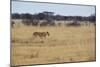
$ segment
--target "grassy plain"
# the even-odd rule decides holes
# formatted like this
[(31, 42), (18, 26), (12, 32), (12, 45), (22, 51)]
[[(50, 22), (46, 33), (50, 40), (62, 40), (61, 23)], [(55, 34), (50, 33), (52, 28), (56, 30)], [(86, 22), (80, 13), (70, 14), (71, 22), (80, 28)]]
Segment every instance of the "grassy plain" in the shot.
[[(94, 61), (96, 60), (95, 51), (95, 38), (96, 40), (95, 33), (95, 26), (93, 25), (85, 26), (87, 25), (76, 27), (71, 26), (71, 27), (64, 26), (60, 26), (48, 27), (50, 26), (44, 27), (39, 27), (27, 26), (21, 25), (19, 26), (15, 26), (15, 27), (11, 29), (11, 39), (12, 37), (11, 46), (11, 64), (14, 65), (22, 65), (39, 64), (55, 63), (72, 62), (89, 61)], [(43, 32), (47, 31), (51, 34), (47, 38), (41, 39), (39, 37), (35, 38), (32, 35), (33, 32), (37, 32), (35, 31)]]

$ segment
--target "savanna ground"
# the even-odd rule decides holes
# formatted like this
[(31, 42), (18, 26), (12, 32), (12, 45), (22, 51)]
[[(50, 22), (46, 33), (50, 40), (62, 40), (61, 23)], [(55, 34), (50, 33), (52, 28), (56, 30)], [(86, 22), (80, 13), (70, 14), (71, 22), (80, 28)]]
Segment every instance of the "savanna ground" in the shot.
[[(96, 37), (95, 36), (95, 25), (91, 24), (92, 25), (85, 25), (76, 27), (72, 26), (69, 27), (65, 26), (54, 26), (48, 27), (50, 26), (42, 27), (26, 26), (22, 25), (18, 26), (16, 26), (13, 28), (11, 28), (11, 39), (12, 37), (11, 46), (11, 65), (22, 65), (39, 64), (43, 64), (54, 63), (71, 62), (89, 61), (94, 61), (96, 60), (95, 51), (95, 45), (96, 47), (95, 41)], [(32, 35), (33, 32), (38, 32), (36, 31), (43, 32), (47, 32), (47, 30), (50, 34), (51, 35), (45, 38), (41, 39), (39, 37), (35, 38)]]

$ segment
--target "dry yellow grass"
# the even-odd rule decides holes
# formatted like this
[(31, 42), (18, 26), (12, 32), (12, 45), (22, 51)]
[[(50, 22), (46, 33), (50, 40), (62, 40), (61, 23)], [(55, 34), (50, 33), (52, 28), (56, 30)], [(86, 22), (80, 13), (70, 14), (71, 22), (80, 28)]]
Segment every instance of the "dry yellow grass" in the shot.
[[(11, 60), (12, 61), (11, 64), (14, 65), (21, 65), (38, 64), (42, 64), (53, 63), (70, 62), (88, 61), (94, 61), (96, 60), (95, 51), (95, 27), (94, 25), (90, 25), (90, 26), (71, 27), (63, 27), (65, 26), (57, 27), (58, 26), (52, 27), (36, 27), (28, 26), (30, 27), (25, 26), (17, 27), (12, 28), (12, 46), (11, 57), (12, 55)], [(40, 32), (48, 31), (50, 34), (50, 36), (45, 39), (41, 39), (37, 37), (38, 38), (34, 38), (32, 35), (33, 32), (37, 32), (35, 31), (42, 31)]]

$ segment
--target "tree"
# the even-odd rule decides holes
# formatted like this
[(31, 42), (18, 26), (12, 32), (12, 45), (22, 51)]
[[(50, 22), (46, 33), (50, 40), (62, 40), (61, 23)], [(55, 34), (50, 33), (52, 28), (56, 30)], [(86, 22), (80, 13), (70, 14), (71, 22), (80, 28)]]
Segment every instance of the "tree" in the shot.
[(32, 15), (28, 13), (24, 14), (21, 14), (21, 19), (32, 19)]
[(37, 15), (38, 19), (41, 20), (45, 19), (45, 14), (44, 13), (40, 13), (38, 14)]
[(32, 19), (32, 15), (28, 13), (24, 14), (21, 14), (22, 23), (26, 25), (31, 25), (33, 21)]
[(96, 22), (96, 16), (97, 15), (93, 14), (89, 16), (89, 20), (94, 22), (95, 20)]
[(20, 15), (21, 14), (16, 13), (12, 14), (12, 19), (20, 19)]

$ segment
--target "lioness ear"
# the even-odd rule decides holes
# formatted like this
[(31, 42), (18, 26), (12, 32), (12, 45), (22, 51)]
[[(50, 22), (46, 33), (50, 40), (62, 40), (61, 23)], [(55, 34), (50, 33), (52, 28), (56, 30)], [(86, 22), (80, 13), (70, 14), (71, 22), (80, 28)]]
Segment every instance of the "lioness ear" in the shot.
[(47, 31), (47, 33), (48, 33), (48, 32)]

